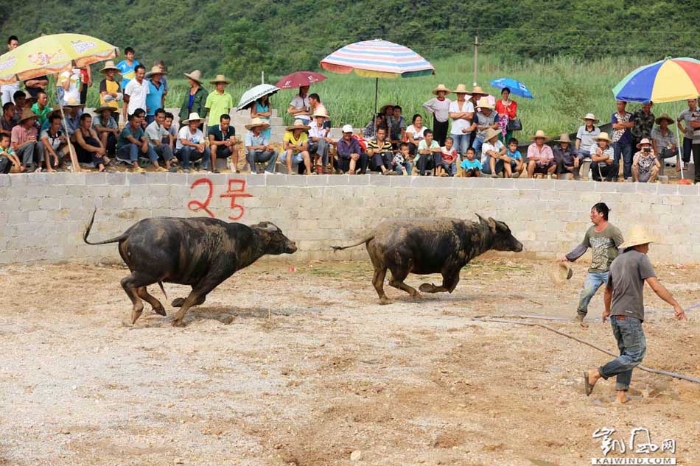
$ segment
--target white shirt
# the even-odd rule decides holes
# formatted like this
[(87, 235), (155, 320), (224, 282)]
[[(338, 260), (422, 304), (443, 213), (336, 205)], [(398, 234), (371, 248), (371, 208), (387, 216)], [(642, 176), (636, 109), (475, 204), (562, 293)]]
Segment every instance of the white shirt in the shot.
[(482, 155), (482, 164), (486, 164), (488, 161), (487, 156), (488, 158), (487, 151), (492, 151), (499, 152), (504, 146), (501, 141), (497, 140), (494, 145), (488, 142), (484, 142), (481, 149)]
[(328, 128), (318, 127), (315, 121), (310, 124), (309, 137), (310, 138), (326, 138), (329, 130)]
[[(299, 110), (303, 108), (310, 108), (308, 99), (308, 95), (303, 98), (298, 94), (294, 96), (294, 97), (290, 103), (290, 106), (294, 107), (295, 109)], [(309, 112), (306, 111), (295, 115), (309, 115)]]
[[(176, 145), (176, 151), (184, 147), (180, 139), (184, 139), (195, 144), (201, 144), (204, 140), (203, 132), (201, 130), (197, 129), (195, 133), (190, 133), (190, 126), (183, 126), (179, 131), (177, 140)], [(130, 83), (134, 81), (130, 81), (129, 85)]]
[(429, 128), (422, 126), (420, 130), (418, 130), (413, 126), (415, 125), (411, 125), (406, 128), (406, 133), (411, 133), (412, 135), (414, 140), (416, 140), (423, 139), (425, 130)]
[[(454, 135), (471, 134), (469, 133), (463, 133), (461, 129), (467, 128), (471, 125), (471, 121), (462, 119), (453, 119), (450, 134)], [(473, 113), (474, 109), (473, 104), (469, 101), (465, 101), (460, 110), (458, 101), (454, 101), (450, 103), (449, 112), (458, 113), (466, 112), (467, 113)]]
[(436, 97), (424, 103), (423, 106), (427, 111), (434, 114), (435, 118), (438, 122), (444, 122), (448, 121), (449, 117), (449, 110), (451, 102), (449, 99), (445, 98), (441, 101)]
[(141, 84), (135, 79), (131, 79), (127, 85), (124, 94), (129, 95), (129, 101), (127, 111), (129, 115), (133, 114), (135, 110), (140, 108), (146, 111), (147, 108), (146, 103), (146, 97), (149, 93), (149, 85), (148, 81), (144, 79)]

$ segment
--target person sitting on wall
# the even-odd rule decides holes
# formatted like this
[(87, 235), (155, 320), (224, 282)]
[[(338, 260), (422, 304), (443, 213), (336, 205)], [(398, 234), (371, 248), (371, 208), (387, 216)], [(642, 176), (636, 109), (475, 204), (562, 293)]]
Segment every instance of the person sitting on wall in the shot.
[(283, 138), (285, 152), (282, 155), (281, 162), (286, 163), (288, 175), (294, 174), (292, 168), (294, 163), (299, 164), (299, 173), (304, 169), (304, 174), (309, 175), (313, 173), (311, 164), (310, 155), (308, 149), (308, 131), (310, 127), (305, 124), (301, 119), (296, 119), (294, 124), (286, 127), (286, 131)]
[(246, 160), (251, 168), (252, 173), (258, 172), (255, 168), (257, 163), (263, 163), (267, 162), (266, 171), (269, 173), (275, 173), (276, 162), (278, 157), (278, 152), (269, 144), (269, 140), (264, 130), (270, 126), (268, 122), (258, 117), (252, 119), (251, 123), (245, 126), (248, 131), (245, 137)]
[(337, 141), (337, 152), (338, 158), (337, 162), (339, 171), (351, 175), (355, 175), (357, 171), (357, 165), (359, 161), (361, 173), (365, 175), (367, 167), (368, 159), (367, 154), (363, 152), (357, 139), (353, 137), (353, 129), (351, 125), (347, 124), (342, 127), (343, 137)]
[(648, 182), (653, 183), (657, 178), (660, 168), (660, 164), (651, 146), (651, 141), (647, 138), (643, 138), (637, 146), (640, 150), (634, 155), (632, 169), (633, 178), (635, 182)]
[(592, 179), (595, 181), (616, 181), (618, 177), (619, 165), (614, 159), (614, 150), (611, 146), (612, 141), (606, 132), (601, 132), (598, 136), (594, 138), (598, 146), (591, 147), (591, 151), (592, 165), (591, 163)]
[(550, 140), (545, 134), (543, 130), (537, 130), (535, 135), (531, 138), (534, 142), (529, 145), (527, 154), (528, 164), (527, 170), (529, 178), (537, 177), (541, 178), (544, 176), (550, 177), (556, 171), (556, 165), (554, 161), (554, 156), (551, 148), (544, 143)]
[(571, 174), (575, 180), (579, 178), (579, 159), (576, 154), (575, 150), (571, 146), (571, 141), (569, 135), (563, 132), (558, 139), (554, 141), (558, 143), (554, 148), (553, 152), (557, 175), (567, 174)]
[(476, 159), (476, 152), (474, 148), (468, 147), (466, 154), (466, 159), (461, 162), (460, 169), (460, 173), (458, 173), (458, 176), (465, 177), (481, 177), (482, 165), (481, 161)]
[(376, 172), (380, 172), (384, 175), (396, 175), (396, 172), (392, 168), (391, 162), (393, 158), (393, 154), (391, 142), (386, 138), (387, 130), (386, 126), (379, 126), (376, 131), (376, 137), (370, 139), (367, 145), (367, 154), (370, 159), (370, 169)]

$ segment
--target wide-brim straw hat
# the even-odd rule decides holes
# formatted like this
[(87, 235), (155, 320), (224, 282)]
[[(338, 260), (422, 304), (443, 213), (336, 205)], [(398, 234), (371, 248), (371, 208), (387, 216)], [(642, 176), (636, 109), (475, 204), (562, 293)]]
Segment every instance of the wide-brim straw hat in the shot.
[(474, 85), (472, 90), (471, 93), (472, 96), (477, 95), (481, 95), (485, 96), (489, 94), (488, 93), (484, 92), (482, 88), (480, 86), (476, 85)]
[(189, 114), (188, 119), (182, 121), (183, 124), (187, 124), (191, 121), (202, 121), (202, 119), (197, 112), (194, 112)]
[(597, 136), (593, 138), (593, 139), (597, 141), (603, 140), (608, 142), (609, 143), (613, 142), (612, 141), (610, 138), (608, 133), (606, 132), (602, 132)]
[(120, 73), (120, 70), (117, 68), (112, 60), (110, 60), (105, 62), (105, 66), (98, 72), (105, 74), (107, 71), (112, 70), (118, 72), (116, 73)]
[(560, 139), (556, 139), (555, 142), (562, 142), (571, 143), (571, 141), (570, 136), (566, 133), (562, 133), (559, 138)]
[(322, 108), (318, 110), (312, 115), (312, 118), (321, 117), (328, 119), (329, 117), (326, 110), (323, 108)]
[(460, 83), (461, 84), (458, 84), (456, 88), (453, 92), (457, 94), (469, 94), (469, 92), (464, 84)]
[(300, 129), (306, 131), (310, 130), (310, 126), (304, 125), (303, 121), (301, 120), (295, 120), (293, 124), (289, 126), (285, 127), (286, 131), (292, 131)]
[(484, 141), (490, 141), (493, 137), (497, 137), (500, 133), (501, 132), (497, 130), (492, 128), (489, 128), (485, 131), (484, 136)]
[(650, 139), (646, 138), (643, 138), (636, 146), (639, 150), (643, 144), (647, 144), (651, 145), (651, 143)]
[(246, 125), (245, 126), (246, 129), (251, 130), (256, 127), (268, 127), (270, 126), (269, 122), (265, 121), (260, 118), (257, 117), (252, 119), (250, 124)]
[(563, 283), (569, 280), (573, 277), (573, 270), (569, 264), (565, 262), (557, 262), (552, 264), (550, 271), (550, 275), (552, 279), (555, 283)]
[(531, 140), (542, 139), (546, 140), (544, 141), (546, 142), (551, 140), (551, 138), (547, 136), (543, 130), (537, 130), (535, 134), (536, 135), (531, 136)]
[(584, 120), (591, 120), (595, 123), (599, 123), (599, 119), (595, 117), (596, 116), (592, 113), (588, 113), (581, 119)]
[(66, 108), (75, 107), (84, 107), (85, 105), (80, 103), (80, 101), (74, 97), (72, 97), (67, 100), (65, 104), (62, 104), (62, 107)]
[(218, 74), (214, 80), (209, 81), (210, 84), (215, 85), (220, 82), (226, 84), (226, 85), (230, 84), (230, 81), (225, 78), (225, 75), (221, 74)]
[(152, 67), (150, 71), (144, 76), (147, 78), (149, 78), (154, 75), (158, 74), (163, 75), (167, 75), (167, 71), (166, 73), (161, 66), (157, 65)]
[(95, 109), (94, 112), (95, 114), (100, 115), (102, 112), (107, 111), (114, 112), (118, 110), (114, 107), (112, 107), (104, 105)]
[(620, 245), (620, 248), (624, 249), (635, 246), (640, 245), (651, 243), (657, 240), (650, 234), (647, 231), (643, 226), (636, 225), (631, 228), (629, 232), (626, 236), (627, 239)]
[(669, 126), (670, 125), (675, 123), (674, 119), (670, 117), (667, 113), (662, 113), (655, 121), (655, 122), (658, 126), (662, 120), (666, 120), (669, 122)]
[(194, 70), (194, 71), (188, 74), (189, 73), (183, 73), (186, 77), (195, 81), (199, 83), (200, 84), (202, 84), (202, 80), (201, 71), (199, 70)]
[(19, 121), (20, 123), (26, 120), (33, 118), (38, 118), (38, 115), (37, 115), (28, 108), (24, 108), (23, 112)]
[(439, 94), (437, 93), (440, 92), (445, 92), (446, 94), (450, 94), (452, 91), (447, 88), (446, 88), (444, 84), (439, 84), (436, 88), (432, 90), (432, 93), (435, 95)]
[(494, 106), (490, 104), (489, 100), (487, 98), (483, 97), (478, 100), (476, 107), (481, 108), (487, 108), (493, 110)]

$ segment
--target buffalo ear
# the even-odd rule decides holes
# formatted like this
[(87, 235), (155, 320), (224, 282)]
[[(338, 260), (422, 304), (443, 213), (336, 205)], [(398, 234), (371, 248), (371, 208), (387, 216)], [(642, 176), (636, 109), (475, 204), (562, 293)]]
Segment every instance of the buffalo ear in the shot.
[(496, 221), (498, 220), (495, 221), (496, 227), (497, 229), (503, 232), (507, 232), (510, 231), (510, 230), (507, 224), (501, 221)]
[(266, 221), (265, 228), (266, 230), (271, 231), (279, 231), (279, 229), (274, 224), (267, 222)]
[(487, 220), (482, 217), (481, 215), (477, 214), (475, 215), (478, 217), (481, 224), (488, 224)]
[(490, 216), (486, 222), (492, 234), (496, 234), (497, 228), (497, 222), (492, 218)]

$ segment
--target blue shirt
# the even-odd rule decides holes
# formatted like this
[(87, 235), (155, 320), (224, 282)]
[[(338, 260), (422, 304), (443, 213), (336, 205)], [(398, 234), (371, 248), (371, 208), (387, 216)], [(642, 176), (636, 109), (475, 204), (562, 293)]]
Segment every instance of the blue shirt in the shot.
[(149, 87), (149, 93), (146, 97), (147, 115), (151, 116), (155, 115), (155, 111), (161, 107), (162, 103), (162, 97), (165, 90), (165, 86), (162, 82), (158, 88), (151, 80), (147, 80)]
[(517, 160), (521, 160), (522, 158), (521, 153), (517, 150), (513, 153), (508, 149), (507, 148), (507, 153), (506, 155), (512, 159)]
[(126, 89), (126, 85), (127, 85), (129, 81), (135, 77), (135, 67), (141, 64), (136, 60), (133, 61), (133, 65), (129, 66), (125, 59), (116, 65), (116, 68), (118, 68), (122, 77), (121, 85), (121, 89)]
[(259, 146), (263, 146), (268, 144), (268, 139), (262, 130), (258, 136), (254, 135), (253, 131), (247, 131), (245, 138), (245, 144), (244, 142), (245, 147)]
[(362, 152), (361, 148), (357, 140), (353, 136), (348, 143), (344, 138), (338, 139), (336, 151), (340, 158), (345, 159), (350, 159), (352, 153), (361, 154)]
[(465, 170), (471, 170), (476, 169), (480, 171), (482, 170), (482, 165), (480, 160), (475, 159), (473, 160), (466, 159), (461, 163), (461, 168)]

